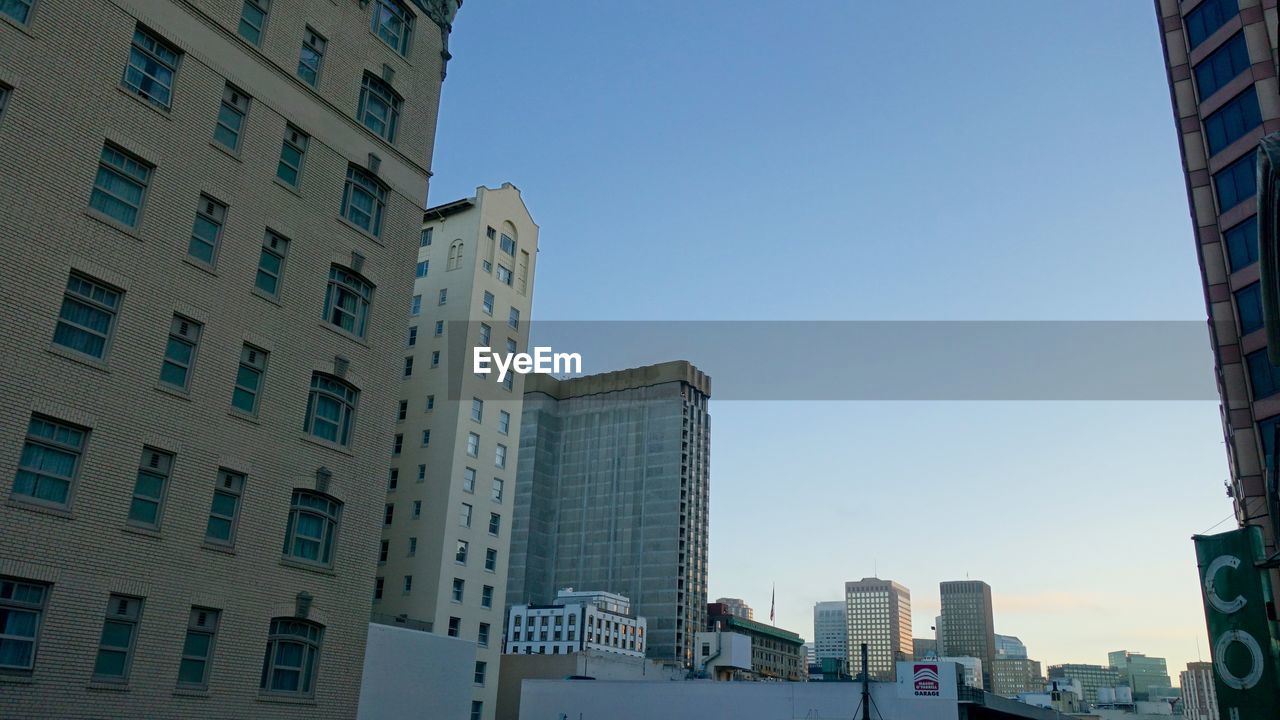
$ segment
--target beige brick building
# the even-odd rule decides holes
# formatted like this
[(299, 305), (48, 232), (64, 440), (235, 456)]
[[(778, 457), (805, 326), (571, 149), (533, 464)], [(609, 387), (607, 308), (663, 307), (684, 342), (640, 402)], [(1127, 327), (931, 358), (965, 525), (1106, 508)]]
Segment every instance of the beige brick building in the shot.
[(421, 235), (409, 330), (397, 347), (403, 349), (400, 401), (394, 438), (373, 611), (376, 622), (416, 625), (476, 643), (472, 719), (494, 717), (502, 636), (513, 501), (525, 375), (510, 373), (504, 382), (473, 373), (473, 347), (487, 347), (499, 353), (526, 352), (539, 231), (516, 188), (509, 183), (495, 189), (478, 187), (474, 196), (428, 209)]
[(349, 718), (355, 715), (398, 390), (412, 271), (428, 178), (448, 30), (457, 3), (440, 0), (14, 0), (0, 4), (0, 196), (0, 329), (0, 570), (0, 718)]

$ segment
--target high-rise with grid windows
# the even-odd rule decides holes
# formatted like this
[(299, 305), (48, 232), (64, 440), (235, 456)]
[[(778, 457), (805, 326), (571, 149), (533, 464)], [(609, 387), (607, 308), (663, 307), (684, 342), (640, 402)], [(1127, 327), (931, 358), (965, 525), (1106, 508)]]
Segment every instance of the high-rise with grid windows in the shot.
[(457, 0), (221, 0), (10, 0), (0, 5), (0, 235), (5, 251), (0, 270), (0, 534), (0, 716), (5, 718), (198, 717), (352, 718), (356, 712), (385, 494), (379, 481), (387, 470), (413, 267), (426, 194), (448, 35)]
[(861, 644), (868, 644), (868, 676), (873, 679), (891, 681), (896, 678), (896, 662), (912, 659), (913, 652), (910, 590), (895, 581), (876, 578), (865, 578), (845, 583), (846, 655), (850, 675), (857, 678), (861, 673)]
[(946, 657), (974, 657), (982, 662), (983, 687), (992, 688), (991, 669), (996, 654), (991, 587), (983, 581), (966, 580), (961, 581), (948, 581), (940, 583), (941, 605), (941, 627), (946, 627), (941, 636), (939, 655)]

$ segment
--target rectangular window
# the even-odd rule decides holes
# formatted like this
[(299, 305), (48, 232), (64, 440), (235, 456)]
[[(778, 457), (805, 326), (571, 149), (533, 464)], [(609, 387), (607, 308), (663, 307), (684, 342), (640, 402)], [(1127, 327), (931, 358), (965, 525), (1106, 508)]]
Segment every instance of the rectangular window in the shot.
[(1251, 84), (1248, 89), (1241, 93), (1204, 119), (1204, 124), (1210, 155), (1216, 154), (1250, 131), (1262, 124), (1262, 120), (1255, 87)]
[(485, 678), (487, 666), (485, 661), (475, 661), (474, 678), (474, 684), (476, 685), (483, 686), (485, 682)]
[(436, 321), (434, 328), (434, 336), (438, 337), (442, 336), (444, 332), (444, 321)]
[(478, 457), (480, 440), (479, 435), (473, 432), (468, 434), (466, 449), (467, 455), (474, 458)]
[[(394, 514), (394, 503), (386, 503), (384, 509), (384, 525), (389, 526), (393, 524)], [(383, 556), (381, 560), (385, 561), (385, 556)]]
[(127, 682), (135, 646), (138, 626), (142, 609), (142, 599), (113, 594), (110, 597), (102, 630), (93, 673), (93, 679), (98, 681)]
[(287, 125), (284, 134), (281, 151), (276, 174), (279, 179), (289, 186), (297, 188), (300, 183), (300, 176), (306, 151), (309, 144), (310, 136), (291, 125)]
[(490, 623), (479, 623), (477, 639), (477, 643), (479, 647), (488, 647), (490, 632)]
[(495, 466), (499, 468), (505, 468), (506, 461), (507, 449), (505, 445), (497, 444), (495, 447)]
[(19, 24), (26, 25), (29, 19), (34, 0), (0, 0), (0, 12), (7, 16)]
[(374, 600), (377, 601), (382, 599), (384, 591), (385, 581), (384, 577), (379, 576), (375, 578)]
[(256, 46), (261, 44), (262, 37), (269, 9), (269, 0), (244, 0), (238, 28), (239, 34), (252, 44)]
[[(3, 118), (4, 113), (8, 103), (12, 89), (6, 85), (0, 84), (0, 118)], [(3, 0), (0, 0), (0, 11), (3, 11)]]
[(53, 343), (100, 360), (104, 358), (113, 332), (122, 294), (118, 291), (84, 276), (72, 273), (69, 277), (54, 334)]
[(434, 395), (428, 395), (426, 399), (425, 406), (425, 412), (432, 412), (434, 408)]
[(395, 434), (394, 438), (393, 447), (393, 456), (401, 454), (403, 445), (403, 434)]
[(471, 527), (473, 508), (471, 504), (466, 503), (462, 503), (460, 511), (460, 526), (465, 527)]
[(1256, 193), (1256, 156), (1254, 152), (1250, 152), (1217, 173), (1213, 177), (1219, 203), (1219, 212), (1224, 213), (1241, 203), (1252, 198)]
[(408, 347), (413, 347), (416, 345), (417, 333), (418, 329), (417, 326), (412, 326), (408, 329), (407, 344)]
[(483, 701), (473, 700), (471, 703), (470, 720), (482, 720), (483, 716)]
[(173, 455), (156, 449), (144, 447), (136, 479), (128, 515), (128, 525), (150, 529), (158, 529), (161, 523), (163, 508), (172, 469)]
[(483, 400), (473, 397), (470, 416), (473, 421), (478, 422), (482, 422), (483, 414)]
[(290, 241), (286, 238), (268, 229), (265, 233), (256, 274), (255, 285), (256, 289), (268, 297), (274, 299), (278, 299), (280, 294), (283, 269), (285, 259)]
[(448, 621), (448, 627), (447, 634), (451, 637), (458, 637), (460, 630), (460, 618), (454, 617), (450, 617)]
[(482, 587), (481, 606), (485, 608), (492, 608), (494, 590), (493, 586), (485, 585)]
[(469, 493), (474, 493), (476, 478), (476, 471), (474, 468), (466, 467), (463, 474), (463, 490)]
[(47, 584), (0, 576), (0, 670), (15, 670), (24, 671), (33, 669), (40, 627), (43, 623), (45, 607), (49, 588)]
[(373, 286), (355, 273), (335, 265), (331, 267), (324, 307), (324, 320), (359, 338), (364, 338)]
[(513, 282), (513, 274), (511, 270), (500, 264), (497, 267), (497, 271), (496, 276), (498, 281), (506, 285), (511, 286)]
[(423, 430), (421, 438), (421, 447), (428, 447), (430, 443), (430, 430)]
[(250, 97), (242, 91), (228, 83), (225, 87), (223, 97), (220, 105), (214, 133), (214, 140), (233, 152), (237, 152), (242, 138), (244, 121), (249, 109)]
[(428, 268), (429, 264), (428, 261), (421, 261), (417, 263), (415, 271), (415, 277), (420, 279), (426, 277), (428, 273)]
[(482, 308), (485, 314), (492, 316), (494, 308), (494, 295), (486, 290), (483, 295)]
[(494, 502), (502, 502), (504, 493), (504, 481), (499, 478), (493, 478), (491, 497)]
[(427, 227), (422, 230), (420, 236), (420, 247), (426, 247), (432, 245), (432, 240), (433, 228)]
[(109, 144), (104, 144), (90, 200), (91, 209), (128, 227), (135, 227), (139, 219), (153, 167), (140, 159)]
[(412, 589), (412, 575), (405, 575), (403, 579), (403, 594), (407, 595), (411, 593)]
[(388, 491), (395, 491), (398, 486), (398, 476), (399, 472), (398, 468), (389, 468), (388, 487)]
[(160, 376), (160, 383), (184, 391), (189, 388), (191, 375), (202, 330), (202, 324), (175, 314), (172, 320)]
[(457, 541), (455, 555), (455, 562), (462, 565), (466, 565), (469, 549), (469, 543), (466, 541), (461, 539)]
[(241, 498), (245, 481), (245, 475), (220, 468), (218, 475), (206, 530), (205, 540), (211, 543), (230, 546), (234, 544)]
[(417, 474), (417, 481), (422, 483), (425, 479), (426, 475), (426, 464), (419, 464)]
[(363, 77), (356, 118), (367, 128), (389, 142), (395, 142), (399, 118), (403, 102), (401, 96), (385, 81), (366, 70)]
[(181, 52), (140, 25), (135, 28), (131, 45), (129, 61), (124, 71), (122, 83), (125, 88), (151, 103), (165, 110), (170, 109), (175, 75)]
[(387, 188), (370, 173), (354, 165), (349, 165), (341, 206), (341, 214), (352, 224), (376, 237), (380, 236), (382, 217), (387, 198)]
[(452, 582), (452, 600), (459, 603), (463, 601), (465, 584), (463, 580), (459, 578), (454, 578)]
[(242, 347), (242, 351), (236, 377), (232, 400), (233, 407), (250, 415), (256, 415), (260, 396), (267, 355), (264, 351), (247, 344)]
[(479, 330), (480, 347), (490, 347), (491, 333), (491, 327), (487, 324), (481, 322)]
[(407, 56), (409, 52), (415, 17), (402, 0), (376, 0), (372, 16), (372, 31), (389, 46), (401, 55)]
[(408, 404), (408, 400), (402, 400), (398, 402), (397, 421), (403, 421), (407, 418)]
[(498, 513), (491, 513), (489, 521), (488, 530), (489, 534), (493, 536), (498, 536), (500, 532), (501, 518)]
[(412, 374), (414, 358), (413, 356), (407, 356), (404, 358), (403, 375), (405, 377), (410, 377)]
[(226, 215), (227, 206), (202, 193), (199, 200), (188, 249), (188, 256), (201, 264), (211, 267), (215, 265)]
[(1227, 246), (1231, 272), (1238, 271), (1258, 261), (1259, 257), (1259, 249), (1257, 216), (1255, 215), (1224, 232), (1224, 239)]
[(422, 299), (422, 295), (413, 295), (411, 302), (411, 310), (410, 312), (411, 316), (417, 316), (421, 313)]
[(417, 537), (410, 537), (408, 541), (408, 549), (407, 556), (412, 557), (416, 555), (417, 543)]
[(486, 571), (492, 572), (496, 571), (497, 550), (489, 547), (486, 552), (484, 567)]
[(501, 434), (505, 435), (509, 434), (510, 418), (510, 414), (506, 411), (499, 411), (498, 430)]
[(438, 305), (442, 306), (447, 303), (447, 288), (439, 290), (438, 301)]
[(515, 241), (510, 237), (504, 233), (500, 237), (500, 247), (503, 252), (514, 257), (516, 248)]
[(327, 40), (308, 25), (304, 33), (304, 38), (301, 50), (297, 74), (301, 79), (314, 87), (318, 85), (318, 81), (322, 66)]
[(1236, 292), (1235, 296), (1240, 322), (1240, 330), (1242, 335), (1261, 329), (1264, 325), (1260, 287), (1259, 283), (1255, 282)]
[(433, 351), (431, 355), (431, 367), (435, 368), (439, 366), (440, 358), (440, 351)]
[(1250, 68), (1250, 64), (1245, 36), (1242, 31), (1234, 36), (1196, 66), (1194, 72), (1201, 102), (1205, 101), (1219, 89)]
[(508, 324), (512, 329), (519, 329), (520, 319), (520, 313), (517, 308), (511, 307), (510, 310)]
[(188, 626), (180, 660), (177, 686), (185, 688), (203, 689), (208, 686), (209, 675), (220, 611), (208, 608), (192, 607), (190, 612)]
[(1206, 0), (1185, 16), (1185, 23), (1191, 50), (1196, 48), (1229, 20), (1238, 13), (1238, 0)]

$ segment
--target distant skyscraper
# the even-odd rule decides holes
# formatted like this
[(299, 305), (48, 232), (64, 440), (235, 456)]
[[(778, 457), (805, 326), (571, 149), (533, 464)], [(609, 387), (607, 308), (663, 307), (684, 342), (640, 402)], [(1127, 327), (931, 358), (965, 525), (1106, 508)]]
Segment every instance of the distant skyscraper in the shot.
[(1180, 687), (1184, 704), (1183, 712), (1187, 720), (1219, 720), (1219, 712), (1214, 683), (1212, 662), (1195, 662), (1187, 664), (1187, 670), (1180, 673)]
[(730, 598), (722, 597), (714, 601), (717, 603), (722, 604), (728, 609), (731, 614), (750, 620), (754, 619), (753, 609), (743, 600), (738, 598)]
[(913, 657), (910, 591), (906, 587), (893, 581), (876, 578), (865, 578), (859, 581), (845, 582), (845, 599), (847, 619), (847, 642), (846, 656), (851, 675), (857, 677), (861, 672), (860, 648), (862, 643), (868, 644), (868, 674), (873, 678), (892, 681), (896, 676), (895, 663)]
[(1121, 681), (1132, 689), (1135, 700), (1147, 700), (1153, 698), (1153, 691), (1157, 697), (1166, 696), (1167, 692), (1157, 692), (1171, 687), (1171, 681), (1167, 671), (1166, 659), (1158, 657), (1149, 657), (1142, 654), (1122, 650), (1108, 653), (1108, 664), (1120, 673)]
[(845, 601), (817, 602), (814, 607), (814, 635), (813, 646), (816, 659), (819, 663), (826, 659), (837, 659), (843, 662), (847, 660), (847, 621)]
[(708, 409), (711, 379), (687, 362), (679, 361), (561, 381), (546, 375), (526, 375), (513, 521), (507, 604), (548, 604), (561, 587), (605, 588), (631, 598), (634, 614), (647, 618), (647, 657), (692, 666), (694, 633), (706, 629), (706, 603), (710, 416)]
[(1018, 637), (996, 634), (995, 639), (996, 659), (1026, 659), (1028, 656), (1026, 647)]
[(982, 660), (984, 687), (991, 687), (990, 669), (996, 654), (991, 587), (983, 581), (946, 581), (940, 584), (941, 602), (941, 621), (945, 627), (944, 643), (939, 655), (950, 656), (971, 656)]

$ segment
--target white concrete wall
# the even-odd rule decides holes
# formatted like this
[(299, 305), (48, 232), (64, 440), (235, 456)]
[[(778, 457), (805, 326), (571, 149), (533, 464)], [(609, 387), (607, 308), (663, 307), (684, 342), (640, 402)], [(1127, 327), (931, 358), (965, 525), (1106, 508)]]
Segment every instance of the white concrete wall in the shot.
[(361, 682), (357, 720), (462, 720), (469, 718), (476, 647), (475, 643), (443, 635), (377, 624), (369, 624), (363, 675)]
[[(566, 717), (576, 720), (705, 720), (709, 718), (733, 718), (737, 720), (797, 720), (801, 718), (857, 718), (861, 685), (853, 683), (716, 682), (708, 680), (660, 683), (547, 680), (526, 680), (522, 688), (519, 719), (524, 720), (557, 720)], [(901, 697), (895, 683), (872, 683), (873, 715), (889, 720), (955, 720), (959, 717), (955, 699)]]

